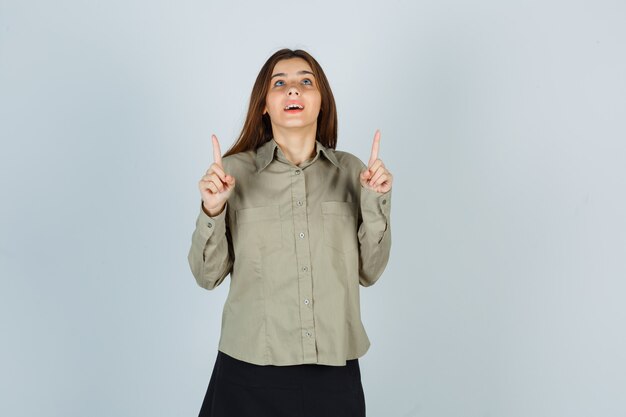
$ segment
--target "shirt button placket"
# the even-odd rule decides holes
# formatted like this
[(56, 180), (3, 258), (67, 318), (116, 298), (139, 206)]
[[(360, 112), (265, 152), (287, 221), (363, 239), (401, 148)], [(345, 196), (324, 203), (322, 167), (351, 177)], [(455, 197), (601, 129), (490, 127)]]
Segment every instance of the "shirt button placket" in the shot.
[(306, 200), (306, 184), (304, 171), (300, 169), (294, 169), (292, 177), (292, 185), (294, 229), (296, 236), (295, 242), (296, 258), (298, 266), (298, 298), (302, 301), (299, 303), (300, 307), (301, 328), (302, 332), (303, 359), (305, 363), (317, 363), (317, 355), (314, 326), (313, 305), (312, 291), (313, 287), (312, 278), (309, 272), (310, 258), (310, 244), (308, 230), (308, 222)]

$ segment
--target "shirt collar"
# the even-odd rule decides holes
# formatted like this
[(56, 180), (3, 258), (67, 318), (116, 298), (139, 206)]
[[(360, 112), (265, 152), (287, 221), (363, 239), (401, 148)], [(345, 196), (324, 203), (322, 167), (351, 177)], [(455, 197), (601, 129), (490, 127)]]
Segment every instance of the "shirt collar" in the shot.
[[(256, 157), (256, 161), (257, 172), (260, 172), (268, 166), (271, 161), (275, 158), (276, 149), (280, 150), (276, 141), (272, 138), (257, 149)], [(320, 142), (316, 140), (316, 159), (321, 151), (329, 161), (339, 168), (341, 168), (333, 152), (327, 148)]]

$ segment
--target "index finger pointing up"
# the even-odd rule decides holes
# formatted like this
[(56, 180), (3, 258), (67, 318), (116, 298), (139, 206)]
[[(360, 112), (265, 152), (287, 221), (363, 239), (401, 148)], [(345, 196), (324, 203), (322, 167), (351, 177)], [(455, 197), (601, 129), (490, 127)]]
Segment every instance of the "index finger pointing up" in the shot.
[(213, 134), (212, 133), (213, 151), (213, 155), (214, 163), (219, 164), (217, 165), (222, 166), (222, 162), (221, 151), (219, 143), (217, 137)]
[(371, 155), (368, 164), (368, 168), (371, 167), (374, 162), (378, 159), (378, 155), (380, 138), (380, 132), (378, 129), (375, 134), (373, 142)]

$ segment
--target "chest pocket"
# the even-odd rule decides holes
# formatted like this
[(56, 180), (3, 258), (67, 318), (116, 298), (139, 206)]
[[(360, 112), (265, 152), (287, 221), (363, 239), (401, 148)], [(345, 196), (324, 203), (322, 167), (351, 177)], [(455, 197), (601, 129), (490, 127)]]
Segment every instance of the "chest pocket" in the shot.
[(342, 253), (350, 253), (358, 248), (356, 204), (351, 202), (343, 202), (332, 201), (321, 203), (324, 232), (324, 243), (328, 246)]
[(268, 253), (282, 249), (282, 227), (280, 219), (280, 209), (278, 205), (238, 209), (236, 212), (236, 220), (238, 229), (239, 243), (239, 250), (245, 254), (264, 253)]

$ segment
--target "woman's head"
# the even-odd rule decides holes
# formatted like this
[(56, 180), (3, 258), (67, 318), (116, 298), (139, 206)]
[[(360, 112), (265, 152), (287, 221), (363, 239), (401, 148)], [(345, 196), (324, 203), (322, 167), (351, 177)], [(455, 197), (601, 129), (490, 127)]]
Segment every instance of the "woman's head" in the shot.
[(265, 105), (262, 116), (269, 116), (274, 138), (289, 136), (289, 132), (297, 130), (301, 134), (316, 136), (317, 130), (317, 121), (321, 108), (321, 93), (317, 86), (318, 82), (310, 65), (303, 58), (292, 58), (278, 61), (273, 69), (269, 87), (265, 99)]
[[(268, 103), (268, 94), (271, 102), (273, 93), (272, 87), (277, 88), (281, 86), (280, 82), (275, 86), (277, 77), (272, 77), (277, 64), (283, 68), (289, 67), (294, 69), (293, 63), (297, 63), (301, 67), (309, 67), (312, 73), (311, 79), (319, 93), (321, 100), (317, 117), (316, 139), (327, 147), (335, 148), (337, 136), (337, 116), (334, 98), (328, 81), (320, 65), (313, 57), (303, 50), (282, 49), (273, 54), (265, 63), (261, 69), (254, 84), (251, 95), (249, 107), (242, 131), (237, 141), (225, 155), (233, 154), (238, 152), (255, 149), (272, 138), (272, 121), (269, 115), (274, 114), (275, 123), (279, 122), (278, 113), (272, 111), (272, 102)], [(302, 82), (302, 89), (310, 88), (306, 82)]]

